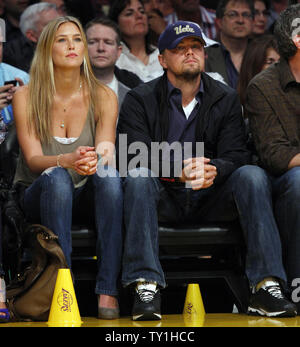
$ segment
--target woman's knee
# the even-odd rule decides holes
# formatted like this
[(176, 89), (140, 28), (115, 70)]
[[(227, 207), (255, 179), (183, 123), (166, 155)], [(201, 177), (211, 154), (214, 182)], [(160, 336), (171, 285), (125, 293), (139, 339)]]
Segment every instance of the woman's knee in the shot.
[(72, 179), (70, 175), (66, 169), (57, 167), (53, 167), (45, 170), (41, 175), (42, 182), (44, 189), (51, 190), (51, 192), (59, 195), (63, 195), (73, 190), (73, 184)]
[(97, 189), (102, 194), (106, 193), (113, 197), (119, 198), (122, 197), (122, 182), (119, 173), (115, 168), (108, 166), (105, 167), (101, 166), (103, 167), (97, 169), (97, 171), (93, 176), (93, 181), (95, 189)]

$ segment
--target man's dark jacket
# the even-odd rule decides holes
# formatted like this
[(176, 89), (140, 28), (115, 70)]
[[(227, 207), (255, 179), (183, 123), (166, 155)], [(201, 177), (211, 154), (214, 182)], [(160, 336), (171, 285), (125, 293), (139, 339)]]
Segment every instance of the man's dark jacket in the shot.
[(207, 56), (205, 60), (205, 71), (208, 72), (216, 72), (220, 74), (224, 79), (224, 80), (229, 86), (229, 77), (227, 71), (226, 63), (224, 55), (222, 50), (221, 45), (214, 45), (207, 47), (205, 50)]
[(26, 72), (29, 72), (32, 59), (34, 54), (35, 48), (35, 44), (27, 39), (27, 38), (23, 35), (13, 40), (6, 42), (3, 48), (3, 62), (7, 63)]
[[(218, 173), (215, 184), (221, 183), (236, 169), (245, 164), (249, 163), (250, 155), (247, 149), (246, 142), (247, 139), (244, 121), (241, 114), (241, 108), (238, 95), (236, 91), (222, 83), (213, 79), (203, 72), (202, 77), (204, 88), (202, 103), (197, 115), (197, 120), (195, 138), (197, 142), (204, 142), (204, 156), (211, 159), (211, 164), (215, 165)], [(165, 73), (163, 76), (135, 88), (128, 92), (123, 102), (120, 112), (118, 124), (118, 134), (127, 134), (127, 142), (128, 146), (132, 143), (137, 141), (145, 143), (149, 149), (150, 154), (151, 142), (159, 142), (166, 141), (168, 133), (168, 125), (171, 120), (168, 110), (167, 89), (167, 77)], [(151, 156), (149, 155), (148, 169), (151, 169)], [(133, 155), (128, 155), (128, 163), (135, 156)], [(161, 177), (161, 171), (157, 174)]]

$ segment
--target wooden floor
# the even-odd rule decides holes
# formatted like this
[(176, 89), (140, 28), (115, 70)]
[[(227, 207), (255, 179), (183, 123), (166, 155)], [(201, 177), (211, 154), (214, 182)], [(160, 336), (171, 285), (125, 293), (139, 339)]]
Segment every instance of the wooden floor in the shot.
[[(300, 327), (300, 317), (290, 318), (281, 318), (281, 319), (257, 317), (250, 316), (243, 314), (229, 314), (206, 314), (203, 322), (188, 322), (183, 315), (178, 314), (170, 315), (163, 315), (162, 320), (160, 321), (138, 322), (133, 322), (129, 317), (125, 317), (115, 320), (102, 320), (92, 317), (81, 317), (82, 321), (81, 327), (91, 327), (114, 328), (121, 328), (125, 327), (130, 328), (134, 327), (157, 328), (177, 328), (181, 327), (185, 328), (204, 327)], [(0, 324), (0, 327), (48, 327), (47, 322), (20, 322), (16, 323), (10, 323)]]

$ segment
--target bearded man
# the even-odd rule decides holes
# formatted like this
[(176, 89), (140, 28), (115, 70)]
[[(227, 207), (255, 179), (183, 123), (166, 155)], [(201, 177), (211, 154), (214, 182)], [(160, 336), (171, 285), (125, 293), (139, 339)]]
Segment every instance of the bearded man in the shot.
[[(122, 279), (123, 286), (133, 285), (135, 297), (132, 312), (132, 320), (161, 320), (160, 299), (160, 289), (166, 286), (165, 278), (159, 259), (158, 224), (162, 222), (181, 223), (213, 222), (228, 221), (239, 219), (245, 236), (247, 246), (246, 271), (251, 287), (255, 286), (267, 277), (284, 278), (284, 272), (281, 261), (281, 250), (276, 241), (279, 236), (269, 232), (269, 226), (272, 221), (273, 213), (268, 203), (264, 170), (259, 167), (249, 165), (249, 154), (246, 144), (246, 132), (238, 95), (235, 90), (213, 79), (204, 72), (205, 48), (200, 25), (192, 22), (179, 21), (168, 26), (159, 38), (158, 47), (160, 51), (159, 60), (165, 72), (163, 76), (135, 88), (128, 92), (122, 104), (118, 125), (119, 135), (127, 135), (128, 155), (128, 166), (124, 181), (124, 222), (125, 228)], [(295, 316), (296, 306), (278, 294), (281, 287), (276, 288), (276, 296), (272, 295), (276, 282), (269, 281), (263, 285), (255, 300), (263, 302), (272, 316)], [(139, 148), (138, 159), (133, 156), (134, 149)], [(273, 290), (264, 290), (270, 282)], [(156, 154), (157, 144), (162, 151)], [(270, 248), (272, 252), (266, 252), (265, 248)], [(119, 153), (125, 147), (120, 145)]]

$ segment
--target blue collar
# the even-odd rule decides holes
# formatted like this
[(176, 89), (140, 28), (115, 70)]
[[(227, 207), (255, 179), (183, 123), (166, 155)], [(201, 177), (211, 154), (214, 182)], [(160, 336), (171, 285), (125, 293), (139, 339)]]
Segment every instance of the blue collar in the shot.
[[(176, 94), (181, 96), (181, 90), (173, 86), (169, 80), (168, 78), (167, 82), (168, 80), (167, 87), (168, 88), (167, 97), (169, 102), (171, 96), (176, 95)], [(201, 78), (200, 83), (199, 90), (196, 95), (195, 97), (197, 101), (201, 104), (202, 98), (204, 91), (204, 85), (202, 80)]]

